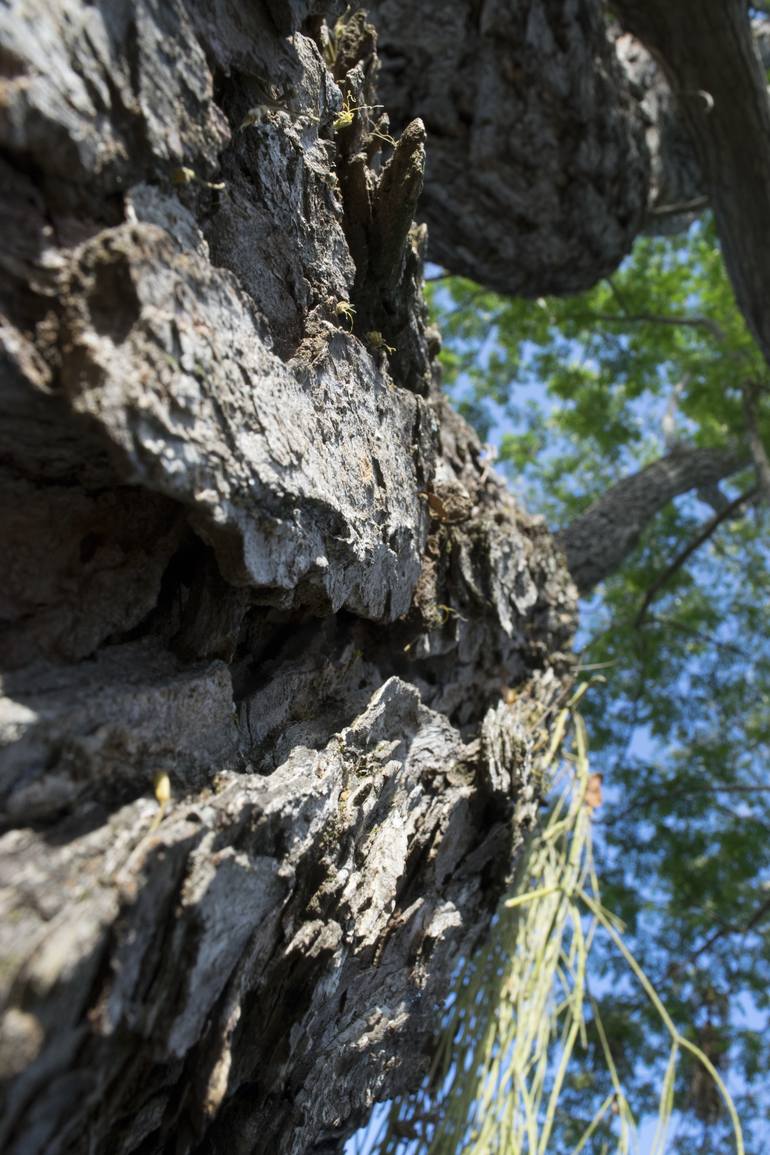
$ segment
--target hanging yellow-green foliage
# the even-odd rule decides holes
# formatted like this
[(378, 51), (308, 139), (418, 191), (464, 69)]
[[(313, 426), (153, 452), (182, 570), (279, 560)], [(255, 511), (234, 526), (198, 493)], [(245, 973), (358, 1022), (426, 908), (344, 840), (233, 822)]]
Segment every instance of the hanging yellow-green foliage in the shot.
[[(589, 683), (585, 683), (558, 717), (541, 768), (551, 782), (553, 804), (530, 842), (515, 879), (515, 894), (503, 902), (487, 945), (465, 963), (446, 1014), (430, 1074), (416, 1094), (395, 1099), (374, 1143), (369, 1136), (365, 1150), (380, 1155), (541, 1155), (598, 1151), (623, 1155), (636, 1149), (636, 1125), (596, 1002), (587, 986), (588, 960), (595, 934), (606, 933), (653, 1005), (671, 1039), (670, 1055), (660, 1092), (658, 1121), (650, 1155), (664, 1155), (671, 1116), (675, 1107), (675, 1077), (680, 1050), (689, 1051), (715, 1081), (731, 1119), (737, 1155), (745, 1155), (740, 1123), (727, 1089), (709, 1058), (679, 1031), (625, 943), (622, 922), (603, 907), (592, 851), (592, 812), (601, 800), (598, 776), (590, 773), (584, 722), (576, 708)], [(577, 1131), (574, 1120), (564, 1118), (563, 1094), (574, 1063), (587, 1045), (587, 1007), (605, 1068), (606, 1094), (593, 1118)]]

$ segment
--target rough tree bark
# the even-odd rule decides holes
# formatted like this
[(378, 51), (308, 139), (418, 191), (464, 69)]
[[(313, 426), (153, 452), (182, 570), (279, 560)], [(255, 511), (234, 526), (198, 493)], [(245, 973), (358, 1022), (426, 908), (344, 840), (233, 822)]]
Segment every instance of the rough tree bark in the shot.
[(384, 99), (398, 127), (417, 114), (425, 120), (431, 144), (421, 214), (430, 226), (432, 260), (500, 291), (531, 295), (580, 291), (614, 270), (642, 227), (647, 205), (650, 170), (644, 115), (630, 88), (606, 28), (604, 8), (597, 0), (449, 0), (428, 0), (417, 8), (408, 0), (377, 0), (369, 6), (380, 25)]
[[(498, 287), (536, 294), (582, 288), (612, 269), (660, 201), (692, 190), (700, 174), (663, 123), (675, 104), (645, 50), (605, 26), (596, 0), (424, 5), (418, 21), (394, 0), (377, 0), (399, 141), (393, 148), (379, 103), (374, 31), (357, 15), (329, 35), (343, 4), (314, 0), (9, 0), (0, 10), (1, 253), (0, 520), (6, 566), (1, 605), (0, 800), (1, 1147), (10, 1153), (334, 1152), (375, 1100), (408, 1086), (426, 1064), (434, 1018), (456, 958), (482, 935), (538, 804), (530, 754), (536, 730), (568, 680), (576, 596), (557, 541), (513, 503), (468, 427), (443, 403), (420, 288), (426, 230), (413, 224), (425, 164), (425, 128), (409, 102), (418, 98), (431, 140), (425, 207), (437, 259)], [(595, 583), (597, 534), (606, 568), (608, 506), (624, 501), (623, 552), (650, 513), (677, 492), (723, 477), (736, 464), (701, 451), (665, 459), (588, 512), (561, 540), (581, 589)]]
[[(373, 38), (361, 20), (329, 44), (320, 16), (334, 4), (272, 0), (17, 0), (2, 7), (2, 353), (0, 447), (3, 553), (0, 735), (2, 1020), (0, 1146), (10, 1154), (334, 1151), (376, 1099), (406, 1086), (425, 1065), (434, 1016), (456, 958), (483, 933), (537, 803), (529, 753), (538, 721), (559, 696), (569, 669), (575, 593), (547, 529), (521, 512), (489, 469), (473, 433), (441, 402), (419, 285), (425, 231), (410, 227), (425, 155), (422, 125), (408, 127), (388, 160), (375, 118)], [(501, 704), (503, 687), (518, 686), (515, 707)]]
[(686, 227), (703, 207), (713, 204), (740, 304), (758, 334), (767, 293), (761, 275), (768, 190), (768, 103), (762, 66), (770, 65), (770, 22), (763, 16), (750, 21), (742, 0), (676, 3), (624, 0), (610, 7), (623, 26), (607, 20), (607, 6), (595, 0), (428, 0), (417, 8), (410, 0), (370, 0), (381, 26), (382, 92), (398, 127), (417, 114), (424, 118), (431, 142), (421, 214), (430, 225), (432, 257), (452, 271), (504, 292), (533, 296), (580, 291), (615, 269), (640, 230), (669, 232)]

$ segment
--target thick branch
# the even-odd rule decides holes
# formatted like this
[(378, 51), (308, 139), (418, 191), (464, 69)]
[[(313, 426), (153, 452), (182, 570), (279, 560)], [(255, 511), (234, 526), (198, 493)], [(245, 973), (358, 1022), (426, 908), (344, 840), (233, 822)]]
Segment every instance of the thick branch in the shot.
[(642, 532), (653, 517), (678, 495), (718, 481), (732, 474), (746, 462), (745, 454), (733, 448), (694, 448), (677, 450), (659, 459), (639, 472), (623, 479), (611, 488), (559, 534), (559, 541), (566, 555), (568, 566), (581, 594), (585, 594), (619, 567), (637, 543)]
[(725, 260), (739, 305), (767, 360), (770, 362), (770, 265), (765, 258), (767, 222), (770, 211), (770, 111), (765, 80), (745, 5), (736, 0), (707, 0), (673, 3), (668, 0), (617, 0), (615, 7), (625, 27), (644, 42), (662, 64), (692, 137), (710, 203), (713, 207)]
[[(566, 3), (549, 0), (450, 0), (367, 0), (366, 8), (379, 33), (382, 98), (396, 130), (418, 116), (424, 121), (430, 143), (420, 215), (429, 226), (431, 259), (490, 288), (531, 297), (580, 291), (616, 268), (645, 222), (650, 182), (650, 161), (646, 140), (646, 119), (632, 94), (626, 72), (607, 33), (603, 7), (595, 0)], [(690, 183), (681, 190), (689, 200)]]

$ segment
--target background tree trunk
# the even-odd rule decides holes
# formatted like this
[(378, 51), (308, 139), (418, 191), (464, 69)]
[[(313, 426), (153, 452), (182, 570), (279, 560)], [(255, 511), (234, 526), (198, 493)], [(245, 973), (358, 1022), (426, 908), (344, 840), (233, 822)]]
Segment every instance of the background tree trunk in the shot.
[(767, 303), (770, 292), (770, 266), (763, 255), (770, 200), (770, 104), (768, 97), (766, 53), (766, 21), (761, 38), (753, 35), (747, 5), (740, 0), (709, 0), (697, 5), (671, 5), (659, 0), (619, 0), (617, 11), (628, 30), (640, 38), (662, 64), (696, 154), (719, 233), (721, 247), (739, 306), (766, 360), (770, 364), (770, 325)]
[[(2, 1149), (10, 1154), (335, 1151), (376, 1099), (405, 1086), (424, 1068), (431, 1030), (455, 960), (483, 933), (537, 803), (529, 756), (535, 727), (564, 687), (575, 593), (546, 528), (520, 511), (485, 463), (478, 441), (440, 399), (420, 288), (424, 232), (409, 226), (422, 177), (423, 127), (413, 124), (385, 163), (374, 110), (374, 38), (358, 20), (332, 46), (323, 39), (322, 3), (224, 0), (21, 0), (3, 9), (2, 354), (0, 451), (3, 549), (1, 763)], [(355, 117), (346, 126), (331, 63)], [(504, 686), (518, 688), (515, 706), (500, 703)]]

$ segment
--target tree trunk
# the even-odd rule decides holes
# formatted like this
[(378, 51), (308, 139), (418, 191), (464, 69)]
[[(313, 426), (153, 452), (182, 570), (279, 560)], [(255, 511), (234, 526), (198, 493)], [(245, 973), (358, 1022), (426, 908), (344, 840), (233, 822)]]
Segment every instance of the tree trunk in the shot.
[[(322, 3), (220, 0), (23, 0), (3, 10), (3, 298), (0, 454), (4, 544), (0, 790), (2, 797), (2, 1149), (10, 1154), (335, 1151), (375, 1100), (411, 1084), (425, 1067), (434, 1020), (456, 960), (483, 933), (537, 804), (530, 754), (536, 722), (563, 690), (575, 595), (548, 531), (519, 510), (487, 466), (476, 438), (441, 400), (420, 290), (423, 232), (409, 226), (422, 175), (423, 127), (415, 123), (386, 162), (375, 114), (373, 38), (363, 21), (352, 21), (323, 55)], [(505, 686), (519, 689), (514, 707), (500, 702)]]
[(765, 257), (767, 221), (770, 210), (770, 105), (765, 68), (752, 28), (747, 5), (740, 0), (713, 0), (672, 4), (664, 0), (618, 0), (616, 7), (625, 26), (646, 44), (663, 66), (694, 147), (715, 218), (725, 262), (741, 312), (766, 359), (770, 365), (770, 317), (767, 306), (770, 295), (770, 264)]
[(582, 291), (615, 270), (640, 231), (669, 233), (686, 227), (710, 203), (714, 206), (729, 268), (752, 330), (768, 345), (761, 318), (767, 294), (762, 278), (768, 183), (768, 137), (770, 114), (763, 71), (770, 63), (770, 23), (765, 16), (749, 21), (745, 4), (715, 0), (705, 4), (649, 0), (621, 0), (611, 8), (624, 27), (607, 20), (605, 4), (589, 0), (423, 0), (416, 20), (414, 0), (371, 0), (367, 6), (381, 26), (382, 92), (397, 127), (419, 114), (425, 121), (430, 141), (425, 194), (419, 211), (430, 226), (432, 259), (495, 290), (533, 297)]

